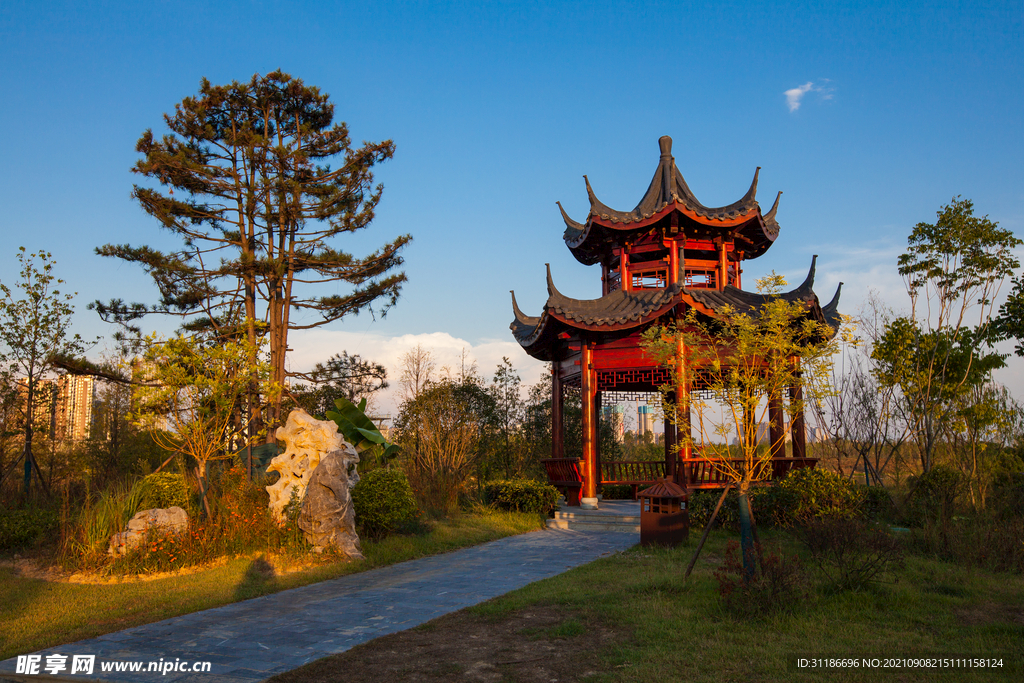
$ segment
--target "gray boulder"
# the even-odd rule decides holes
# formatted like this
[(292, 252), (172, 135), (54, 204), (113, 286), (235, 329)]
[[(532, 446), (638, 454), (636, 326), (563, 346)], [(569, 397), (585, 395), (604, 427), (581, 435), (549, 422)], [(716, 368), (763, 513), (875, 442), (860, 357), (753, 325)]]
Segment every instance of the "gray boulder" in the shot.
[(364, 559), (355, 529), (355, 515), (350, 490), (359, 480), (354, 467), (359, 458), (354, 449), (346, 444), (346, 448), (332, 450), (321, 457), (308, 482), (298, 522), (299, 527), (318, 552), (332, 546), (352, 559)]
[(169, 508), (151, 509), (138, 512), (128, 523), (126, 531), (114, 534), (109, 541), (108, 554), (115, 555), (122, 555), (142, 544), (151, 528), (159, 532), (176, 534), (188, 529), (188, 514), (182, 508), (175, 506)]

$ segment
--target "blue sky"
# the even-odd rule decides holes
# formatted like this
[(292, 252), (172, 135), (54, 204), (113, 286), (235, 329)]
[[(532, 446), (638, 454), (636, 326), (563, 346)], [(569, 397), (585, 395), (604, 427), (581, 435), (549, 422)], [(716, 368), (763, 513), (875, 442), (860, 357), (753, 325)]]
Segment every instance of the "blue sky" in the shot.
[[(90, 338), (110, 332), (84, 305), (95, 299), (154, 300), (154, 290), (141, 270), (93, 255), (104, 242), (175, 246), (130, 199), (135, 140), (148, 128), (162, 132), (162, 114), (197, 89), (202, 76), (220, 84), (281, 68), (330, 94), (355, 141), (394, 139), (397, 154), (376, 173), (386, 190), (373, 228), (339, 247), (363, 253), (404, 232), (415, 236), (406, 254), (409, 282), (399, 303), (383, 321), (362, 315), (294, 340), (293, 366), (300, 369), (343, 348), (389, 362), (416, 341), (438, 348), (443, 360), (468, 345), (487, 374), (501, 355), (512, 355), (529, 381), (540, 375), (509, 336), (511, 288), (527, 313), (538, 313), (545, 299), (543, 263), (550, 262), (559, 289), (582, 299), (599, 295), (600, 274), (575, 262), (564, 245), (556, 200), (581, 221), (588, 207), (582, 175), (587, 173), (600, 199), (614, 208), (631, 209), (641, 197), (656, 167), (658, 136), (672, 135), (677, 164), (701, 202), (713, 207), (738, 200), (761, 165), (759, 198), (766, 210), (781, 189), (780, 238), (766, 255), (747, 264), (745, 282), (774, 269), (799, 283), (814, 253), (819, 254), (817, 294), (827, 300), (842, 279), (844, 311), (854, 313), (872, 286), (896, 308), (905, 305), (894, 263), (911, 228), (958, 194), (973, 199), (977, 210), (1024, 237), (1024, 9), (1020, 3), (706, 3), (706, 8), (684, 8), (681, 3), (420, 2), (304, 3), (267, 2), (35, 3), (8, 0), (0, 17), (0, 60), (8, 79), (0, 109), (0, 281), (15, 279), (17, 246), (52, 251), (60, 274), (78, 294), (77, 330)], [(1024, 373), (1016, 362), (1001, 378), (1024, 399)]]

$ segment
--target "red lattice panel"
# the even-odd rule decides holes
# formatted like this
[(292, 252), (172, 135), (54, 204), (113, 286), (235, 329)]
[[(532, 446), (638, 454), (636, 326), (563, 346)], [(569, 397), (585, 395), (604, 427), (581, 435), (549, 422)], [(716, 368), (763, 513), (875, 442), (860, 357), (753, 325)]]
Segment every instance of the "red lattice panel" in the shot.
[(651, 391), (657, 391), (658, 387), (671, 381), (671, 370), (664, 368), (634, 368), (630, 369), (609, 369), (597, 371), (597, 391), (613, 391), (620, 387), (629, 388), (634, 391), (649, 387)]

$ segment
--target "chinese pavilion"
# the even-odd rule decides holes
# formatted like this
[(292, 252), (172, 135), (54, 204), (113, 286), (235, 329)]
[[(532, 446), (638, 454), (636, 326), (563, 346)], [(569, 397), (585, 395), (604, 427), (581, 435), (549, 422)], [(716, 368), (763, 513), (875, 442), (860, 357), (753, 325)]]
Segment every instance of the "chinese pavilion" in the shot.
[[(633, 211), (615, 211), (599, 201), (584, 175), (591, 210), (583, 223), (572, 220), (558, 203), (565, 224), (564, 241), (576, 259), (586, 265), (601, 265), (601, 298), (587, 300), (573, 299), (558, 292), (547, 267), (548, 298), (540, 316), (528, 316), (519, 309), (513, 291), (511, 332), (527, 353), (552, 365), (552, 458), (545, 461), (551, 481), (565, 492), (568, 504), (596, 508), (598, 486), (609, 483), (645, 484), (666, 476), (689, 488), (715, 488), (725, 483), (710, 461), (693, 455), (687, 439), (678, 450), (676, 427), (665, 420), (665, 462), (601, 462), (597, 435), (601, 403), (634, 400), (655, 392), (669, 380), (669, 371), (648, 359), (638, 343), (645, 328), (682, 318), (690, 308), (712, 319), (723, 305), (756, 312), (768, 296), (741, 290), (743, 261), (761, 256), (772, 246), (780, 231), (776, 217), (781, 191), (769, 211), (763, 214), (756, 198), (759, 167), (746, 194), (739, 201), (721, 208), (707, 208), (696, 199), (677, 167), (671, 152), (672, 139), (660, 137), (660, 160), (648, 190)], [(794, 467), (815, 465), (806, 455), (804, 417), (798, 413), (792, 417), (792, 458), (785, 457), (782, 396), (769, 400), (773, 470), (777, 477)], [(837, 329), (839, 289), (830, 303), (822, 308), (812, 288), (816, 261), (812, 260), (809, 275), (799, 287), (780, 296), (805, 303), (809, 314)], [(582, 457), (564, 453), (563, 401), (568, 391), (579, 391), (582, 405)], [(799, 385), (790, 389), (790, 398), (800, 400)], [(688, 409), (680, 420), (684, 431), (689, 421)]]

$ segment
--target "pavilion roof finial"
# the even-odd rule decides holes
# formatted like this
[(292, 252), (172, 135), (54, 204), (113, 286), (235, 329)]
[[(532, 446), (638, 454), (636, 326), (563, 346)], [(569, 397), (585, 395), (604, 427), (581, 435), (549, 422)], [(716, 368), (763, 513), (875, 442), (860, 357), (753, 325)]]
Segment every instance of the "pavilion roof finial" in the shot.
[(672, 155), (672, 138), (666, 135), (659, 138), (659, 145), (662, 158), (671, 157)]

